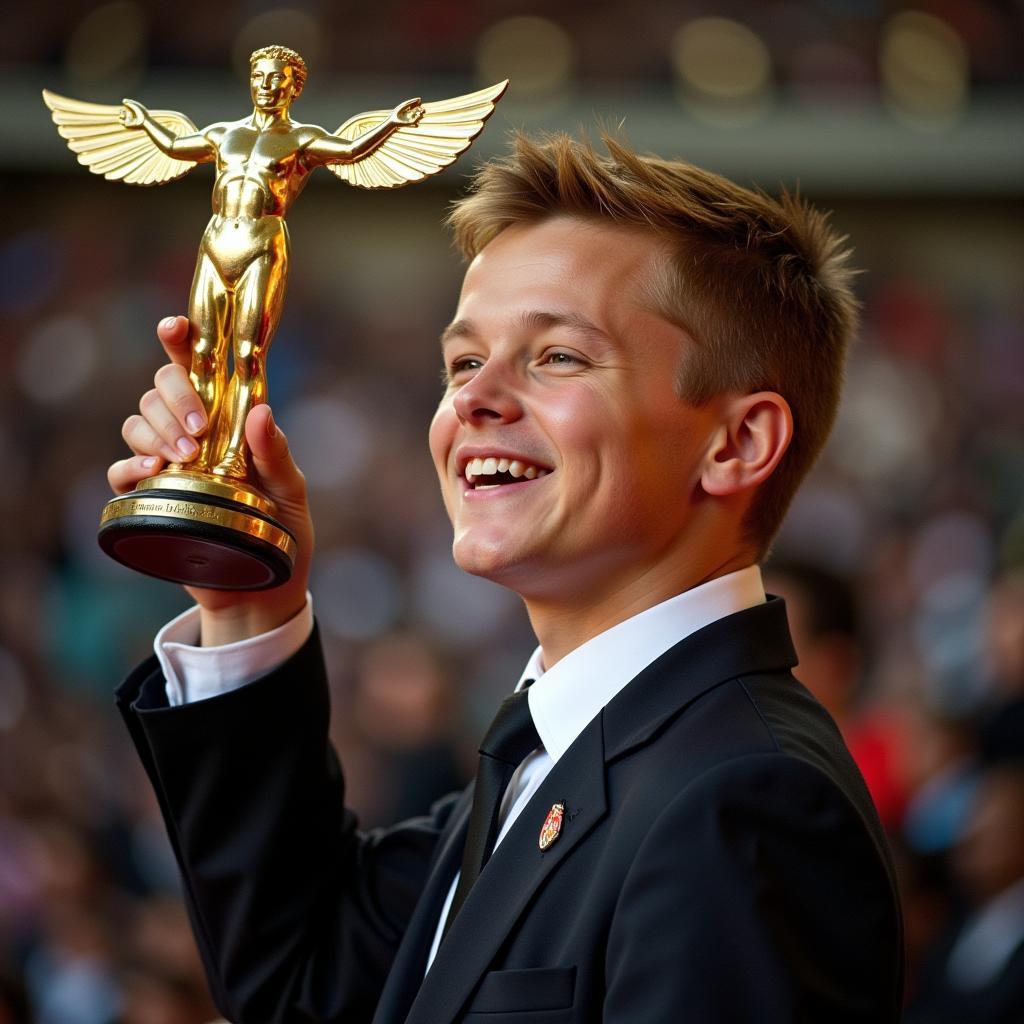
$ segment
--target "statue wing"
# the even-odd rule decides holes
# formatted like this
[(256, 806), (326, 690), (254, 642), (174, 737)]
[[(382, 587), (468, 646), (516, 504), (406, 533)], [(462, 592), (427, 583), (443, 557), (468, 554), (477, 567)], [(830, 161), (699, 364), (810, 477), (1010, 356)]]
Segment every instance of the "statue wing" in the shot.
[[(102, 175), (109, 180), (120, 180), (130, 184), (155, 185), (179, 178), (196, 166), (196, 162), (169, 157), (160, 150), (143, 129), (126, 129), (118, 119), (122, 106), (103, 105), (83, 102), (43, 90), (43, 98), (61, 135), (82, 164), (94, 173)], [(149, 112), (153, 118), (176, 135), (193, 134), (198, 130), (189, 118), (179, 112), (158, 110)]]
[[(327, 165), (329, 170), (342, 180), (362, 188), (390, 188), (422, 180), (449, 165), (473, 142), (508, 86), (507, 80), (476, 92), (442, 101), (423, 103), (424, 114), (417, 124), (399, 127), (382, 143), (367, 155), (352, 163), (332, 163)], [(363, 113), (350, 118), (334, 134), (341, 139), (351, 141), (380, 124), (389, 116), (390, 110)]]

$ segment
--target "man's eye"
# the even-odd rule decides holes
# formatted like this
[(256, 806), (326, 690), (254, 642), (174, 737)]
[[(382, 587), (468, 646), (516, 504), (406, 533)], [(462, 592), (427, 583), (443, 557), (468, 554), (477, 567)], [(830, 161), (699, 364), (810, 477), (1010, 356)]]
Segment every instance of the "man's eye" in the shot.
[(479, 370), (483, 364), (482, 360), (476, 358), (466, 357), (468, 358), (456, 359), (442, 369), (442, 378), (444, 383), (450, 383), (465, 375), (473, 373)]
[(545, 361), (549, 364), (570, 366), (579, 364), (581, 360), (579, 357), (571, 353), (561, 351), (557, 351), (546, 354)]

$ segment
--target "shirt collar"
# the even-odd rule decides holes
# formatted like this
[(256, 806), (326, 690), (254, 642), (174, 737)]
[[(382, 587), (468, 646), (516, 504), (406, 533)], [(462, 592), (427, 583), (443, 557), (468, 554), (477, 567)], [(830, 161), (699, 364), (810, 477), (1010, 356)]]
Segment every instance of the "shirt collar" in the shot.
[(640, 672), (678, 642), (707, 625), (730, 614), (764, 603), (766, 599), (759, 566), (753, 565), (712, 580), (662, 602), (610, 628), (566, 655), (551, 670), (544, 671), (542, 650), (539, 646), (530, 657), (517, 689), (528, 679), (537, 680), (529, 689), (529, 705), (536, 729), (552, 761), (557, 761), (599, 711)]

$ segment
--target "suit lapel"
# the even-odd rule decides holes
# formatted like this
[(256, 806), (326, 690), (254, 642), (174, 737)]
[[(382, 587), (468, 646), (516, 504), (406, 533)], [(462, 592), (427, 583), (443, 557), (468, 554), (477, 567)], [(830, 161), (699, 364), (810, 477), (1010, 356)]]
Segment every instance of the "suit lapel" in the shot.
[(423, 980), (427, 959), (444, 902), (460, 862), (465, 840), (472, 796), (472, 787), (468, 787), (453, 810), (450, 822), (434, 865), (399, 947), (373, 1019), (373, 1024), (398, 1024), (405, 1021), (411, 1004)]
[[(598, 714), (557, 763), (493, 854), (442, 944), (408, 1014), (408, 1024), (442, 1024), (454, 1020), (543, 881), (569, 857), (573, 849), (607, 813), (602, 724)], [(546, 814), (554, 802), (565, 803), (565, 818), (559, 839), (543, 852), (539, 848), (539, 833)]]
[(720, 619), (686, 637), (643, 670), (607, 705), (604, 712), (606, 760), (610, 764), (630, 751), (646, 743), (669, 721), (709, 690), (726, 681), (763, 672), (790, 669), (798, 663), (789, 633), (784, 601), (770, 596), (767, 602)]
[[(765, 604), (720, 619), (681, 641), (640, 673), (592, 721), (555, 766), (494, 853), (469, 896), (424, 979), (423, 969), (443, 902), (460, 861), (469, 814), (469, 799), (457, 811), (459, 820), (450, 833), (401, 946), (373, 1024), (448, 1024), (455, 1019), (544, 880), (568, 858), (574, 848), (608, 813), (605, 766), (654, 738), (664, 725), (704, 693), (727, 680), (766, 671), (792, 667), (798, 662), (789, 636), (784, 603), (774, 597)], [(538, 850), (539, 831), (550, 806), (557, 801), (565, 803), (565, 819), (559, 839), (545, 852)]]

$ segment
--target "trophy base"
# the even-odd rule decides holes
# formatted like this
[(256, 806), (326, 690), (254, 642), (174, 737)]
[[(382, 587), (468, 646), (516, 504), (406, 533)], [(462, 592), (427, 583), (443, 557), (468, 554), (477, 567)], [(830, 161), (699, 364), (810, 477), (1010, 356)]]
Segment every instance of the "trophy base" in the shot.
[(246, 483), (199, 472), (167, 471), (141, 482), (134, 491), (111, 499), (103, 509), (98, 537), (101, 548), (117, 561), (143, 574), (187, 585), (221, 590), (260, 590), (280, 585), (290, 578), (297, 551), (295, 537), (274, 518), (274, 504)]

